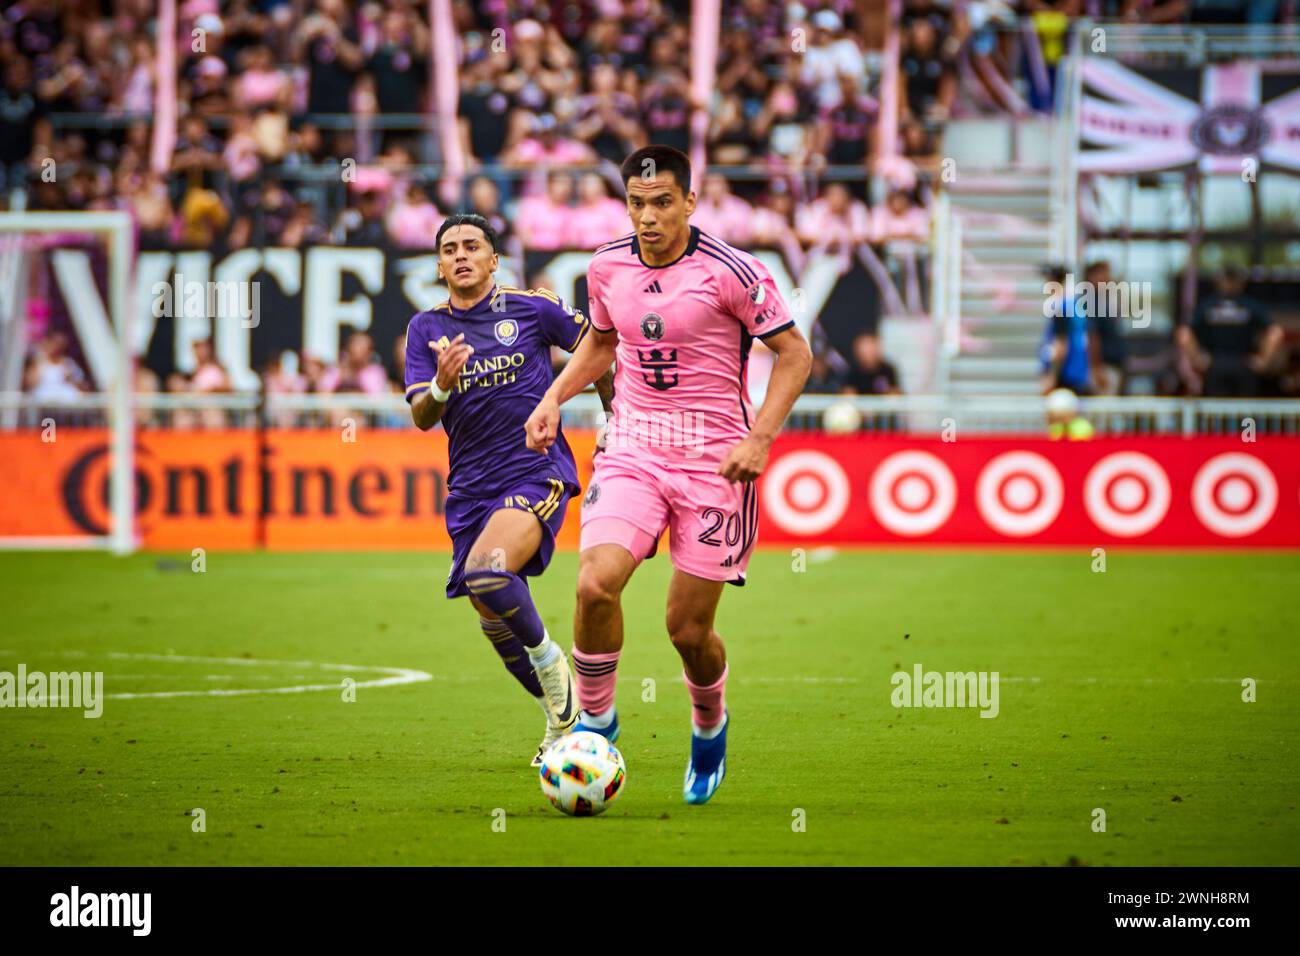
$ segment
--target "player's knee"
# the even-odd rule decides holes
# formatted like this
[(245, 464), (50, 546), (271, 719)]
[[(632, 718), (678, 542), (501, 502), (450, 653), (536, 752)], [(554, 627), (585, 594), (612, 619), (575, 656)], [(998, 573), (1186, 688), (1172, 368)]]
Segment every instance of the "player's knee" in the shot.
[(708, 643), (712, 629), (711, 624), (705, 617), (687, 612), (680, 612), (670, 609), (666, 622), (666, 626), (673, 645), (680, 652), (689, 652), (699, 649)]
[(469, 599), (471, 604), (483, 619), (492, 620), (497, 619), (498, 615), (476, 597), (470, 594)]
[(577, 601), (583, 609), (589, 611), (613, 607), (618, 602), (619, 594), (608, 576), (597, 567), (590, 565), (580, 567), (577, 586)]

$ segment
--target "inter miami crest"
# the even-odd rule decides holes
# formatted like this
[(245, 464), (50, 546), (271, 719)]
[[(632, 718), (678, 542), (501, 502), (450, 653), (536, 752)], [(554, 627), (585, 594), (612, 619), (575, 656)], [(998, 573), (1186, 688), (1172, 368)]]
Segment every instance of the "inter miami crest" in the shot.
[(1193, 125), (1190, 134), (1193, 143), (1206, 153), (1231, 156), (1255, 154), (1270, 138), (1271, 130), (1261, 108), (1253, 108), (1232, 104), (1225, 104), (1208, 108)]
[(640, 326), (643, 336), (650, 341), (659, 341), (663, 336), (665, 331), (663, 318), (656, 313), (651, 312), (642, 317)]
[(593, 504), (597, 501), (600, 492), (599, 485), (594, 482), (590, 485), (586, 494), (583, 499), (583, 507)]
[(496, 339), (503, 345), (508, 346), (513, 345), (517, 338), (518, 334), (518, 325), (514, 320), (508, 319), (503, 319), (496, 323), (494, 331)]

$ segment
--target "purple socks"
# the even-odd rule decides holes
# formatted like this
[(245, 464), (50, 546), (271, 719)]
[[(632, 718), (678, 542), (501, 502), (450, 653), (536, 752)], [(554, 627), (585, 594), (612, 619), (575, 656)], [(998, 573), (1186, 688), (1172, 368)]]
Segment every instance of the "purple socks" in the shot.
[(466, 584), (471, 594), (500, 618), (513, 635), (527, 648), (535, 648), (542, 644), (546, 631), (534, 604), (526, 582), (510, 571), (474, 570), (465, 575)]
[(506, 668), (533, 697), (543, 697), (543, 692), (535, 670), (526, 650), (502, 620), (492, 620), (480, 617), (480, 622), (482, 630), (500, 656)]

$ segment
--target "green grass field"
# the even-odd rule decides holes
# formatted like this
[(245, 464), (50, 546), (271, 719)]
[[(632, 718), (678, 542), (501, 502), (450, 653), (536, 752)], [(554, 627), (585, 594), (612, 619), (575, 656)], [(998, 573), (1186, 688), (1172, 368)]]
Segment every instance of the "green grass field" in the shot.
[[(618, 687), (629, 785), (608, 813), (596, 819), (565, 819), (546, 803), (528, 763), (542, 730), (541, 715), (499, 665), (466, 602), (441, 598), (446, 556), (413, 554), (208, 554), (206, 573), (191, 573), (189, 556), (0, 555), (0, 671), (104, 671), (107, 694), (333, 686), (308, 692), (107, 699), (99, 720), (70, 709), (0, 709), (0, 865), (577, 864), (1295, 865), (1300, 862), (1300, 586), (1300, 555), (1109, 553), (1106, 573), (1092, 573), (1090, 553), (843, 552), (794, 572), (787, 552), (757, 553), (746, 589), (727, 589), (718, 622), (731, 656), (729, 778), (709, 806), (687, 807), (679, 795), (688, 742), (688, 703), (677, 658), (662, 628), (667, 561), (647, 562), (624, 597), (628, 632)], [(917, 663), (933, 671), (999, 671), (999, 716), (983, 720), (975, 709), (894, 709), (890, 676)], [(550, 632), (569, 646), (576, 555), (562, 553), (535, 590)], [(432, 681), (367, 687), (386, 674), (366, 667), (427, 671)], [(1242, 702), (1242, 678), (1257, 680), (1257, 702)], [(191, 809), (203, 808), (206, 832), (193, 833)], [(350, 703), (340, 688), (345, 676), (360, 682)], [(1094, 808), (1106, 811), (1106, 832), (1093, 832)]]

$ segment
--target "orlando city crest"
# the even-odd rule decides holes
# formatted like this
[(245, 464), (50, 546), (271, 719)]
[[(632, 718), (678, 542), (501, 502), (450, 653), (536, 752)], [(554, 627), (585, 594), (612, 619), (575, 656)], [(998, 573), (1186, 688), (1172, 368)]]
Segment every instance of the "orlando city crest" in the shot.
[(664, 321), (662, 317), (656, 313), (647, 313), (642, 319), (640, 326), (642, 334), (647, 340), (654, 341), (660, 340), (664, 334)]
[(504, 319), (497, 322), (495, 326), (494, 333), (496, 338), (502, 345), (509, 346), (513, 345), (518, 336), (518, 325), (514, 320), (508, 319)]

